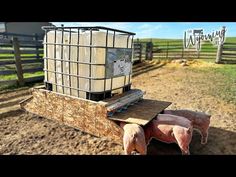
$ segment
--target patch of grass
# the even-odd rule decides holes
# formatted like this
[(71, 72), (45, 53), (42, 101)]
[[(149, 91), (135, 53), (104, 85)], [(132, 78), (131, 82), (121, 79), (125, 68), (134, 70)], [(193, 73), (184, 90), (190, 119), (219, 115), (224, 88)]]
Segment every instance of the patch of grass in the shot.
[[(44, 74), (44, 72), (42, 71), (37, 71), (39, 72), (29, 73), (25, 73), (23, 74), (25, 79), (26, 78), (27, 78), (39, 76), (43, 76)], [(10, 75), (0, 75), (0, 80), (13, 80), (17, 79), (17, 75), (16, 74), (12, 74)]]
[(219, 65), (221, 66), (213, 69), (215, 72), (218, 72), (227, 77), (232, 78), (230, 79), (235, 79), (236, 82), (236, 65), (225, 64), (221, 64), (223, 65)]
[(226, 42), (235, 43), (236, 43), (236, 37), (226, 37)]
[(12, 74), (10, 75), (0, 75), (0, 80), (13, 80), (17, 79), (17, 75), (16, 74)]
[(24, 74), (24, 78), (27, 78), (39, 76), (44, 76), (44, 72), (42, 71), (37, 71), (39, 72), (31, 73), (26, 73)]
[(209, 79), (209, 83), (214, 83), (208, 86), (209, 87), (210, 87), (207, 94), (220, 98), (230, 103), (236, 104), (236, 65), (224, 64), (217, 64), (209, 62), (203, 61), (201, 60), (199, 65), (194, 66), (187, 68), (197, 73), (202, 72), (200, 73), (205, 73), (206, 78), (204, 79)]
[(30, 88), (36, 86), (42, 85), (44, 83), (41, 82), (39, 83), (28, 83), (23, 86), (12, 85), (8, 85), (0, 86), (0, 94), (3, 93), (10, 91), (19, 90), (21, 88)]
[[(40, 76), (44, 76), (44, 72), (42, 71), (37, 71), (39, 72), (30, 73), (26, 73), (24, 74), (24, 78), (28, 78)], [(0, 80), (17, 80), (17, 76), (16, 74), (13, 74), (9, 75), (0, 75)], [(0, 90), (3, 91), (1, 90), (12, 89), (19, 88), (19, 86), (15, 85), (0, 85)], [(24, 86), (30, 86), (36, 84), (34, 83), (28, 83)]]
[[(35, 58), (36, 55), (34, 54), (21, 54), (21, 57), (30, 57)], [(1, 57), (10, 57), (14, 58), (14, 55), (12, 54), (0, 54)], [(40, 57), (43, 57), (43, 54), (39, 54)]]

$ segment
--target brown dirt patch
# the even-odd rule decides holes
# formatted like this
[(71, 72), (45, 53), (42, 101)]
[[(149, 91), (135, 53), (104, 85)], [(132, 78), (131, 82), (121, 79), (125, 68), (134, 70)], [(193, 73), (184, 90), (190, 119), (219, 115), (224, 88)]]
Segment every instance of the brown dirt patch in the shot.
[[(138, 88), (146, 91), (148, 93), (144, 96), (147, 98), (174, 102), (169, 108), (176, 109), (188, 109), (207, 112), (212, 115), (208, 142), (205, 146), (200, 144), (200, 135), (195, 132), (190, 147), (191, 154), (236, 154), (236, 105), (235, 105), (209, 93), (216, 87), (216, 81), (216, 76), (210, 72), (197, 72), (191, 68), (204, 67), (203, 63), (193, 62), (187, 64), (191, 66), (182, 66), (178, 64), (172, 63), (139, 75), (133, 79), (133, 88)], [(9, 112), (0, 115), (0, 154), (123, 154), (122, 146), (113, 143), (103, 138), (99, 138), (63, 125), (53, 121), (23, 112), (17, 108)], [(148, 148), (148, 154), (181, 154), (178, 146), (174, 144), (166, 144), (153, 140)], [(6, 93), (0, 93), (0, 98), (2, 106), (0, 109), (4, 110), (4, 101), (8, 101), (8, 108), (12, 106), (11, 99), (15, 99), (16, 102), (25, 96), (27, 91), (25, 89)], [(217, 78), (225, 79), (220, 74)], [(221, 87), (219, 83), (217, 87)]]

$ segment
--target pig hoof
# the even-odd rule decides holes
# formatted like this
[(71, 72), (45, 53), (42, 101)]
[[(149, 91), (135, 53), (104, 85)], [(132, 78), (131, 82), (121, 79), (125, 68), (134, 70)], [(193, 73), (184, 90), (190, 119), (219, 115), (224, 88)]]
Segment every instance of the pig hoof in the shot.
[(201, 140), (201, 144), (206, 144), (207, 142), (207, 138), (202, 138)]
[(201, 143), (202, 145), (207, 144), (207, 141), (201, 141)]

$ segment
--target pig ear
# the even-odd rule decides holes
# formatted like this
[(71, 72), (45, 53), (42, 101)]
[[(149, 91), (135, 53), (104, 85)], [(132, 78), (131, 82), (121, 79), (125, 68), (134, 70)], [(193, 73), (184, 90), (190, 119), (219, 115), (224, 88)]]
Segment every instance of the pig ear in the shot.
[(212, 118), (211, 117), (211, 115), (210, 114), (206, 114), (208, 119)]

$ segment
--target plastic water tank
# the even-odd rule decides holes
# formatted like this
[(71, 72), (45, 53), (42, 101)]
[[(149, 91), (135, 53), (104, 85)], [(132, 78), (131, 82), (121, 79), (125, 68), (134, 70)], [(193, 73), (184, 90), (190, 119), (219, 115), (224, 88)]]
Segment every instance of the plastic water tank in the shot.
[(128, 32), (102, 27), (43, 27), (46, 32), (44, 39), (44, 50), (45, 58), (44, 62), (45, 80), (46, 85), (51, 85), (52, 91), (87, 99), (98, 101), (111, 96), (115, 93), (121, 93), (130, 89), (131, 84), (133, 44), (133, 36), (136, 34)]

